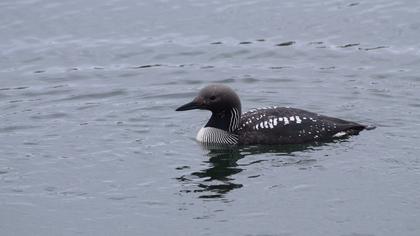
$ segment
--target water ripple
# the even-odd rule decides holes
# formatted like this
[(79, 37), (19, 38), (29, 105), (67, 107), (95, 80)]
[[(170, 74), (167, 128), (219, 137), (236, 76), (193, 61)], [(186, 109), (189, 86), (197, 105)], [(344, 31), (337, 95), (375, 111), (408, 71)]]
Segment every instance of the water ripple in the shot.
[(11, 133), (17, 131), (32, 129), (37, 128), (40, 126), (24, 125), (14, 125), (10, 126), (0, 127), (0, 132), (3, 133)]
[(35, 115), (30, 117), (30, 118), (35, 119), (50, 119), (65, 118), (69, 117), (69, 115), (65, 113), (51, 113), (53, 114), (39, 115)]
[(75, 95), (65, 98), (57, 100), (57, 101), (61, 101), (80, 100), (85, 100), (98, 99), (102, 99), (116, 96), (120, 96), (125, 95), (127, 94), (125, 90), (113, 90), (115, 91), (105, 92), (95, 93), (91, 93), (79, 95)]

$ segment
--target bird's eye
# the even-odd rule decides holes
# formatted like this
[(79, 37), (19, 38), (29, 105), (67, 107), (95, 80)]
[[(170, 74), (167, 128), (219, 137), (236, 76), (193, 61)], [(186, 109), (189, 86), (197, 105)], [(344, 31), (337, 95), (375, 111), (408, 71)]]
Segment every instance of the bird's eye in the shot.
[(211, 96), (210, 99), (212, 101), (214, 101), (216, 98), (216, 96)]

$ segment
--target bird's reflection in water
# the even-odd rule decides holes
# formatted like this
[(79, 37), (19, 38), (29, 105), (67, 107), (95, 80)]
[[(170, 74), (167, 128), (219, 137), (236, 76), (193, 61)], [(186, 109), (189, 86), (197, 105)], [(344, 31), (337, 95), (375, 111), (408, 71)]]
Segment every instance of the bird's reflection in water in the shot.
[[(237, 147), (225, 146), (209, 146), (207, 145), (202, 147), (208, 152), (207, 154), (208, 158), (203, 162), (208, 166), (203, 169), (178, 178), (181, 181), (194, 182), (194, 190), (183, 190), (183, 192), (191, 192), (200, 193), (199, 198), (218, 198), (223, 197), (224, 194), (234, 189), (241, 188), (242, 184), (235, 183), (234, 175), (244, 170), (238, 166), (237, 161), (245, 156), (241, 155), (239, 150)], [(197, 181), (198, 176), (198, 183)]]
[[(177, 178), (182, 184), (185, 189), (181, 190), (181, 192), (188, 193), (192, 192), (200, 194), (198, 198), (223, 198), (224, 195), (231, 191), (242, 187), (243, 185), (235, 180), (234, 176), (253, 164), (268, 160), (263, 159), (244, 164), (238, 164), (238, 160), (239, 160), (249, 155), (253, 155), (265, 153), (274, 153), (279, 156), (292, 157), (294, 152), (311, 150), (324, 144), (312, 143), (311, 144), (299, 145), (260, 146), (234, 147), (230, 146), (210, 145), (201, 145), (207, 152), (208, 159), (203, 162), (208, 166), (201, 170), (190, 173)], [(299, 159), (292, 159), (281, 160), (283, 166), (296, 164), (297, 165), (309, 160)], [(315, 161), (311, 159), (310, 161)]]

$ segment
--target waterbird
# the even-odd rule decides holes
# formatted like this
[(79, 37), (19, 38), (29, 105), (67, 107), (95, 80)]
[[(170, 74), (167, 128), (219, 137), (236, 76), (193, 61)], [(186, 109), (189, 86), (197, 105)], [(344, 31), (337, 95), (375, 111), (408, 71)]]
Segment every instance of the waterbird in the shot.
[(177, 108), (176, 111), (183, 111), (195, 109), (208, 110), (212, 113), (210, 118), (206, 125), (200, 129), (196, 137), (197, 141), (204, 144), (243, 145), (261, 145), (294, 144), (301, 144), (313, 142), (324, 141), (356, 135), (362, 130), (375, 128), (353, 122), (331, 117), (300, 109), (287, 107), (279, 107), (275, 106), (256, 108), (241, 114), (241, 104), (239, 96), (230, 87), (220, 84), (212, 84), (201, 89), (197, 96), (190, 102)]

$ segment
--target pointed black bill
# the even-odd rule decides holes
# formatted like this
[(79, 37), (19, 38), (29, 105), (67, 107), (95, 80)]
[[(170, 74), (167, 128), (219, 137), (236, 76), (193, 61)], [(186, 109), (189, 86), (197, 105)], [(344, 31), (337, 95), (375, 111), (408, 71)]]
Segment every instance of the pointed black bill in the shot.
[(183, 111), (195, 109), (200, 109), (201, 107), (195, 100), (191, 102), (183, 105), (177, 108), (176, 111)]

